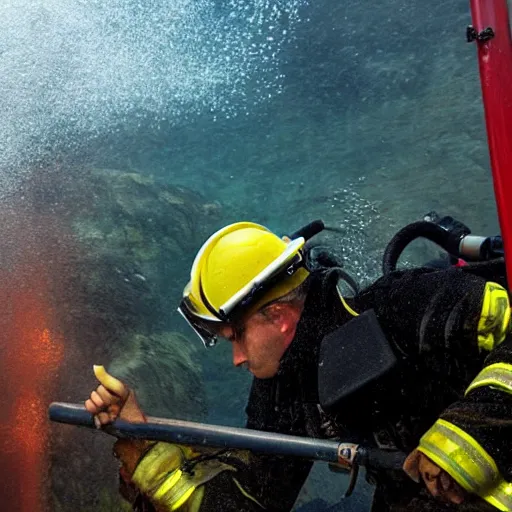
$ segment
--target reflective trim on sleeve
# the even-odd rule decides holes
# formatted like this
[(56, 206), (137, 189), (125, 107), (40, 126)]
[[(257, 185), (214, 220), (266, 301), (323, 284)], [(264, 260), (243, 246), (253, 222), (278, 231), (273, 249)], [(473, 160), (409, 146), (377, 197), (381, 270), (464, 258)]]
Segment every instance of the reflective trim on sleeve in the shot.
[(190, 448), (164, 443), (157, 443), (140, 461), (136, 468), (132, 478), (137, 487), (153, 501), (166, 508), (165, 510), (174, 511), (183, 505), (196, 489), (194, 482), (187, 479), (180, 468), (183, 462), (194, 454)]
[(199, 508), (204, 491), (199, 488), (220, 473), (227, 470), (235, 471), (233, 467), (214, 458), (203, 460), (197, 460), (190, 473), (182, 469), (184, 461), (193, 460), (198, 457), (198, 453), (186, 446), (169, 444), (160, 442), (155, 444), (138, 463), (132, 478), (135, 484), (153, 503), (157, 505), (159, 510), (174, 511), (181, 507), (193, 496), (192, 502), (188, 503), (194, 510)]
[(193, 455), (191, 450), (184, 451), (176, 445), (160, 442), (158, 442), (147, 452), (139, 462), (136, 467), (132, 478), (135, 484), (145, 493), (150, 491), (153, 492), (157, 489), (157, 484), (182, 465), (185, 460)]
[(481, 497), (499, 510), (506, 512), (510, 512), (512, 509), (512, 483), (502, 481), (490, 494), (481, 496)]
[(508, 293), (503, 287), (496, 283), (492, 282), (487, 282), (484, 289), (482, 306), (477, 330), (478, 336), (478, 346), (480, 350), (490, 351), (503, 341), (507, 333), (509, 327), (511, 314)]
[(169, 477), (163, 482), (153, 495), (156, 500), (160, 499), (177, 484), (181, 477), (183, 473), (180, 469), (176, 469), (170, 473)]
[(505, 481), (502, 477), (494, 460), (475, 439), (458, 427), (440, 418), (434, 425), (421, 439), (418, 449), (449, 474), (466, 490), (476, 494), (503, 512), (512, 510), (512, 484)]
[(495, 363), (484, 368), (470, 384), (465, 393), (466, 394), (477, 388), (485, 386), (489, 386), (511, 394), (512, 394), (512, 364), (504, 363)]

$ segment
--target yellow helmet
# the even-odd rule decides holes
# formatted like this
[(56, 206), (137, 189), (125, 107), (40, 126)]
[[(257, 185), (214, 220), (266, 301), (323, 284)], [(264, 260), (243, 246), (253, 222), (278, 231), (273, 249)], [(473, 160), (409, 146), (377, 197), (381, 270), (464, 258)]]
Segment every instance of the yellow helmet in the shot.
[(239, 222), (225, 227), (213, 234), (204, 244), (199, 251), (192, 266), (190, 280), (184, 290), (182, 303), (179, 310), (197, 331), (197, 322), (203, 326), (205, 322), (230, 322), (241, 313), (249, 313), (290, 292), (301, 284), (309, 274), (303, 264), (302, 249), (306, 241), (301, 237), (288, 243), (263, 226), (249, 222)]

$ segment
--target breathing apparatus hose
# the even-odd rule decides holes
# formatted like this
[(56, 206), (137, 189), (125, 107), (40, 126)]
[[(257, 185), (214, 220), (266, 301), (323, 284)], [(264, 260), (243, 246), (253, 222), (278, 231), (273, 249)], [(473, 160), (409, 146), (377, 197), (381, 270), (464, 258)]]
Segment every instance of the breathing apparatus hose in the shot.
[[(341, 267), (342, 264), (338, 261), (327, 251), (319, 250), (314, 256), (314, 258), (319, 265), (329, 268), (337, 267), (338, 271), (338, 275), (349, 287), (354, 295), (358, 293), (359, 289), (359, 286), (356, 280)], [(291, 240), (301, 237), (308, 241), (321, 232), (324, 231), (342, 232), (342, 230), (334, 227), (326, 226), (322, 220), (317, 219), (304, 226), (289, 236)], [(315, 248), (314, 246), (310, 246), (310, 250), (306, 254), (306, 267), (309, 267), (310, 263), (310, 259), (312, 256), (312, 252)]]
[(450, 242), (450, 233), (435, 223), (428, 221), (419, 221), (407, 225), (396, 233), (387, 246), (383, 255), (382, 270), (385, 275), (397, 269), (396, 265), (402, 253), (411, 242), (420, 237), (425, 238), (435, 243), (452, 254), (458, 251), (458, 245), (459, 241), (457, 238), (457, 247), (450, 247), (448, 250), (448, 246), (454, 246)]
[(325, 225), (322, 220), (318, 219), (319, 220), (315, 220), (304, 226), (289, 236), (289, 238), (293, 240), (302, 237), (307, 241), (317, 234), (325, 229)]
[(484, 237), (471, 235), (468, 227), (450, 217), (444, 217), (437, 221), (425, 220), (412, 223), (406, 226), (396, 233), (387, 246), (383, 255), (382, 270), (384, 275), (396, 270), (397, 263), (402, 253), (411, 242), (418, 238), (424, 238), (434, 242), (454, 258), (461, 258), (466, 261), (477, 262), (484, 262), (504, 257), (503, 244), (501, 236)]

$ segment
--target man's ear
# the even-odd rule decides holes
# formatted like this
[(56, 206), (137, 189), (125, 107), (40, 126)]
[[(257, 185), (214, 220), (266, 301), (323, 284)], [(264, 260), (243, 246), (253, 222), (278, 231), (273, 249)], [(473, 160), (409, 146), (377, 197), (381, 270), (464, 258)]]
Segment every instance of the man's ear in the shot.
[(284, 333), (294, 331), (297, 323), (300, 317), (300, 313), (294, 308), (292, 304), (282, 303), (276, 303), (268, 306), (263, 312), (265, 316), (279, 327), (280, 332)]

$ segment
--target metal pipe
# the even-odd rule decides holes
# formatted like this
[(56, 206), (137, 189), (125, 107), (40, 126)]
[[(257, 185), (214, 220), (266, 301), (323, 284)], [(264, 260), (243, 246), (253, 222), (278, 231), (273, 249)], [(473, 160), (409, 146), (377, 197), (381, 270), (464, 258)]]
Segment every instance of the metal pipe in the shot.
[[(219, 426), (208, 424), (177, 420), (148, 417), (148, 423), (132, 423), (119, 419), (100, 430), (119, 438), (143, 439), (190, 445), (237, 449), (245, 449), (256, 452), (277, 455), (292, 456), (341, 464), (348, 467), (353, 464), (400, 470), (406, 455), (397, 451), (388, 452), (372, 448), (367, 448), (351, 443), (343, 443), (336, 441), (302, 437), (241, 428)], [(96, 429), (92, 415), (82, 405), (63, 403), (52, 403), (49, 407), (49, 417), (51, 421)]]

